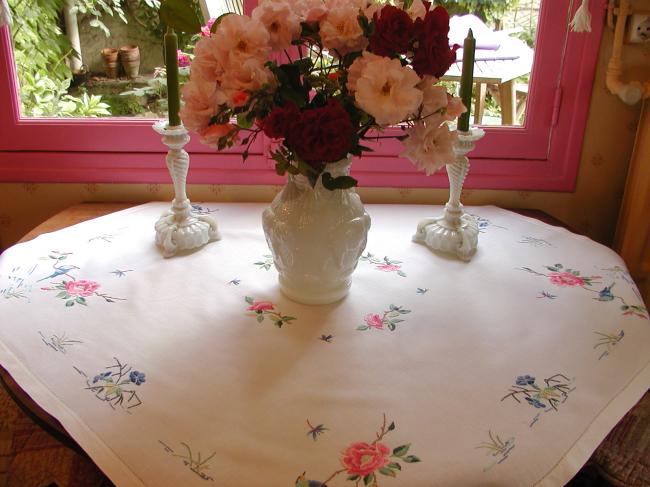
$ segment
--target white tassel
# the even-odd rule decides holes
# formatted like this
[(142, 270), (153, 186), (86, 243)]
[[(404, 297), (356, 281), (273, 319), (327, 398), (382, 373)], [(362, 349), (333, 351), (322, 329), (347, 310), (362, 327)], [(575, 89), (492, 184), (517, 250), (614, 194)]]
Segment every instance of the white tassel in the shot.
[(9, 25), (11, 22), (11, 15), (8, 4), (7, 5), (7, 0), (0, 0), (0, 27), (4, 25)]
[(582, 0), (582, 4), (577, 10), (575, 14), (573, 19), (570, 24), (572, 31), (577, 32), (591, 32), (591, 15), (589, 9), (589, 0)]

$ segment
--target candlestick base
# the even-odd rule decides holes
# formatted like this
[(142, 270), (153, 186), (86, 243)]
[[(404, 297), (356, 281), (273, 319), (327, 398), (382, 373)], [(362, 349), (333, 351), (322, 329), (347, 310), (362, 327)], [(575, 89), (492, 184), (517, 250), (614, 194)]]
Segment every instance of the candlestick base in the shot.
[(463, 207), (459, 200), (464, 180), (469, 170), (469, 161), (465, 154), (474, 149), (476, 141), (484, 136), (485, 132), (479, 128), (471, 128), (469, 132), (459, 132), (458, 140), (455, 146), (456, 162), (446, 165), (450, 186), (450, 198), (445, 207), (444, 216), (425, 218), (419, 222), (412, 241), (423, 244), (434, 250), (451, 254), (464, 261), (470, 261), (477, 249), (479, 228), (476, 219), (470, 215), (463, 212)]
[(155, 225), (156, 235), (155, 240), (157, 245), (161, 248), (163, 256), (167, 258), (176, 255), (179, 251), (194, 249), (221, 238), (218, 229), (216, 221), (210, 216), (192, 214), (191, 209), (191, 204), (185, 193), (187, 172), (189, 168), (189, 155), (183, 148), (189, 140), (188, 132), (182, 125), (170, 127), (166, 121), (161, 121), (154, 124), (154, 130), (162, 136), (163, 143), (169, 147), (166, 162), (174, 185), (175, 195), (170, 211), (162, 215)]

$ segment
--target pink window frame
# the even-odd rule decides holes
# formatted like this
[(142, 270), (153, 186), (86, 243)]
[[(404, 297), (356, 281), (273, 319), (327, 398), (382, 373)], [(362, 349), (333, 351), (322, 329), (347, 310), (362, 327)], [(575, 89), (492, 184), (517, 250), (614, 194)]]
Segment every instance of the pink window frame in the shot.
[[(564, 49), (564, 34), (570, 0), (545, 0), (542, 4), (538, 39), (530, 84), (527, 119), (524, 127), (489, 127), (486, 136), (471, 155), (471, 172), (465, 184), (466, 188), (566, 191), (572, 191), (575, 185), (603, 24), (604, 0), (592, 1), (593, 31), (589, 34), (570, 34)], [(163, 159), (164, 147), (152, 129), (152, 120), (115, 119), (41, 119), (21, 117), (16, 72), (8, 28), (0, 27), (0, 165), (0, 182), (76, 182), (164, 183), (170, 180)], [(237, 147), (218, 154), (194, 140), (187, 146), (192, 158), (188, 181), (192, 183), (237, 184), (281, 184), (283, 180), (273, 172), (273, 162), (265, 156), (267, 141), (261, 136), (250, 149), (250, 156), (244, 164), (241, 160), (242, 148)], [(400, 143), (390, 139), (374, 144), (375, 151), (354, 162), (352, 172), (364, 187), (444, 187), (448, 184), (444, 172), (428, 177), (417, 171), (408, 160), (400, 157)], [(248, 14), (254, 3), (246, 1), (245, 9)], [(559, 62), (564, 51), (564, 62)]]

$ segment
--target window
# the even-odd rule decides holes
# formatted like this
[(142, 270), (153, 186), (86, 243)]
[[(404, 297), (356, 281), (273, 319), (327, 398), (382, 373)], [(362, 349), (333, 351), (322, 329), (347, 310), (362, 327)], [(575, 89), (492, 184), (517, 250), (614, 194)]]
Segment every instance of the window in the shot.
[[(593, 32), (589, 34), (567, 34), (569, 0), (544, 0), (541, 4), (533, 66), (530, 77), (524, 125), (486, 127), (487, 135), (472, 154), (472, 169), (466, 184), (468, 188), (550, 190), (571, 191), (576, 177), (602, 27), (603, 11), (593, 9)], [(160, 156), (166, 150), (151, 127), (153, 120), (116, 118), (106, 119), (73, 119), (31, 118), (21, 116), (15, 65), (8, 28), (0, 28), (0, 121), (0, 181), (103, 182), (169, 182), (169, 176)], [(273, 164), (264, 157), (264, 139), (258, 138), (245, 164), (241, 162), (241, 147), (218, 154), (194, 140), (187, 147), (192, 156), (189, 183), (249, 184), (277, 184), (282, 181), (272, 170)], [(363, 186), (444, 187), (448, 185), (444, 172), (428, 177), (420, 173), (405, 159), (398, 157), (402, 147), (397, 141), (385, 139), (374, 144), (375, 152), (354, 162), (353, 173)], [(244, 7), (247, 14), (252, 10), (253, 2), (245, 1)]]

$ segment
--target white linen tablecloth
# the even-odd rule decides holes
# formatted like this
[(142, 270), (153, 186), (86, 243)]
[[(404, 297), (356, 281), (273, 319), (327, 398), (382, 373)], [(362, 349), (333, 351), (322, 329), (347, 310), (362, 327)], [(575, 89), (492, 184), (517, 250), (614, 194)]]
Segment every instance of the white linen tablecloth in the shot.
[(615, 424), (650, 386), (650, 323), (648, 313), (620, 257), (606, 247), (561, 229), (494, 207), (468, 208), (480, 218), (479, 251), (469, 264), (436, 254), (410, 240), (419, 219), (442, 212), (438, 206), (367, 205), (373, 221), (367, 248), (355, 272), (349, 297), (333, 305), (309, 307), (283, 298), (261, 228), (262, 204), (207, 204), (196, 208), (217, 218), (224, 239), (187, 255), (164, 259), (154, 245), (153, 224), (169, 204), (151, 203), (70, 227), (12, 247), (0, 257), (0, 363), (37, 402), (60, 422), (118, 486), (307, 486), (309, 479), (335, 486), (461, 486), (560, 485), (570, 479)]

